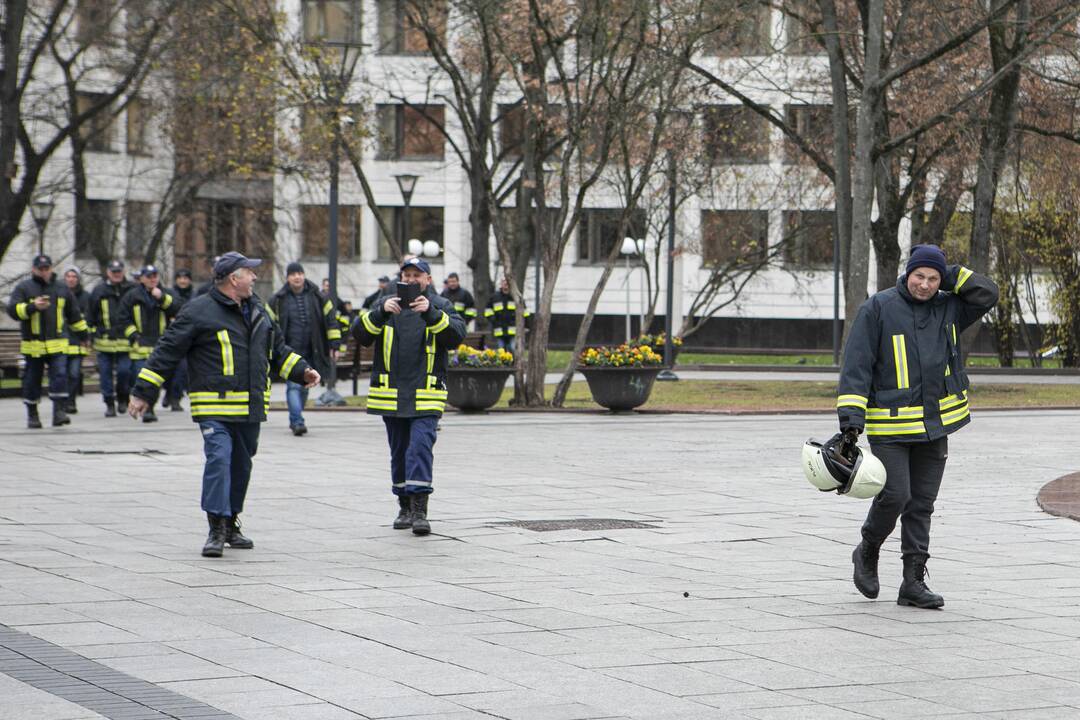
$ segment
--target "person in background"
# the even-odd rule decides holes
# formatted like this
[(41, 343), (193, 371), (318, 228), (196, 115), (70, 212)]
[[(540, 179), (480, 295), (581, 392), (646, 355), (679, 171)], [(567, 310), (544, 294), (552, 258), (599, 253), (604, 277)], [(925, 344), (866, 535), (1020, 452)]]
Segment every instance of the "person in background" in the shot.
[(381, 297), (389, 293), (391, 280), (388, 276), (385, 275), (378, 278), (378, 289), (366, 296), (361, 305), (361, 310), (369, 310), (374, 306), (376, 301)]
[[(160, 338), (164, 335), (169, 319), (175, 317), (177, 304), (171, 293), (159, 287), (160, 272), (154, 265), (147, 265), (142, 268), (139, 275), (139, 284), (130, 289), (124, 296), (120, 305), (120, 321), (130, 345), (129, 353), (132, 363), (132, 373), (136, 378)], [(157, 418), (151, 404), (141, 416), (144, 423), (156, 422)]]
[(441, 296), (451, 301), (455, 310), (465, 320), (466, 325), (477, 317), (477, 311), (475, 301), (471, 293), (460, 285), (458, 273), (452, 272), (446, 277), (445, 286)]
[[(68, 325), (65, 332), (68, 339), (68, 344), (65, 353), (67, 357), (67, 367), (66, 372), (67, 378), (68, 396), (65, 410), (68, 415), (77, 414), (76, 396), (83, 394), (83, 377), (82, 366), (84, 358), (89, 355), (89, 344), (86, 339), (86, 333), (82, 333), (83, 339)], [(64, 281), (84, 318), (88, 315), (90, 294), (82, 287), (80, 270), (72, 265), (64, 272)]]
[(121, 260), (115, 259), (108, 263), (104, 282), (98, 284), (91, 293), (87, 320), (92, 329), (94, 349), (96, 353), (101, 393), (106, 407), (105, 417), (113, 417), (126, 412), (129, 396), (131, 363), (129, 353), (129, 343), (125, 338), (119, 320), (121, 299), (133, 285), (124, 278), (124, 264)]
[[(484, 315), (491, 325), (496, 342), (498, 348), (514, 354), (516, 335), (516, 312), (517, 306), (509, 289), (508, 278), (504, 277), (500, 281), (499, 288), (489, 299)], [(530, 319), (531, 313), (523, 307), (523, 313), (527, 323)]]
[[(183, 412), (181, 401), (187, 390), (187, 369), (186, 358), (179, 365), (174, 373), (166, 390), (163, 405), (169, 407), (172, 412)], [(183, 309), (184, 305), (194, 297), (194, 290), (191, 270), (180, 268), (174, 273), (174, 285), (171, 291), (177, 305), (176, 310), (177, 314)]]

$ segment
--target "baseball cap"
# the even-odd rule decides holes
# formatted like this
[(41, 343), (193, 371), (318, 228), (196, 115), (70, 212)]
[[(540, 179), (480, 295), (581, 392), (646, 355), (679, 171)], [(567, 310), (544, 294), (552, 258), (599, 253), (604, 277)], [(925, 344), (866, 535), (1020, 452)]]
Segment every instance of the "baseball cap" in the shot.
[(109, 262), (107, 266), (107, 271), (123, 271), (125, 267), (124, 262), (118, 259), (114, 259)]
[(150, 264), (142, 267), (140, 271), (140, 276), (147, 276), (152, 275), (159, 274), (159, 272), (155, 265)]
[(53, 263), (51, 259), (48, 255), (40, 254), (35, 256), (33, 260), (33, 267), (38, 269), (46, 267), (51, 267)]
[(430, 266), (426, 261), (416, 257), (412, 257), (402, 263), (401, 268), (402, 271), (409, 267), (415, 268), (425, 273), (430, 274), (431, 271)]
[(222, 278), (241, 268), (253, 268), (259, 266), (263, 260), (255, 258), (248, 258), (239, 252), (231, 251), (220, 256), (214, 264), (213, 271), (216, 278)]

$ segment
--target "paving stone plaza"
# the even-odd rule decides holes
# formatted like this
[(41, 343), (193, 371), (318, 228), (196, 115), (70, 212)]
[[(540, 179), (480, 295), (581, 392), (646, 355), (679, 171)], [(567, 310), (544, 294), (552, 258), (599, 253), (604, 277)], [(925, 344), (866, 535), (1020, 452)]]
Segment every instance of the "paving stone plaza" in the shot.
[[(333, 720), (383, 718), (546, 720), (746, 718), (1080, 718), (1080, 523), (1041, 513), (1034, 498), (1041, 485), (1080, 468), (1078, 411), (978, 412), (970, 427), (953, 436), (932, 538), (929, 585), (947, 599), (941, 612), (897, 607), (900, 563), (896, 533), (884, 548), (881, 599), (866, 601), (852, 587), (850, 555), (867, 505), (816, 491), (802, 478), (797, 462), (804, 439), (833, 433), (832, 416), (773, 416), (545, 414), (447, 415), (436, 448), (436, 492), (431, 501), (432, 536), (393, 530), (385, 436), (380, 421), (360, 413), (310, 413), (308, 437), (293, 438), (280, 411), (264, 427), (244, 522), (257, 547), (214, 560), (199, 557), (207, 526), (198, 504), (202, 456), (200, 436), (187, 414), (163, 413), (156, 426), (103, 418), (91, 397), (68, 428), (27, 432), (18, 400), (0, 400), (0, 718), (7, 720), (87, 720), (101, 718), (242, 718), (246, 720)], [(627, 520), (587, 524), (580, 529), (522, 521)]]

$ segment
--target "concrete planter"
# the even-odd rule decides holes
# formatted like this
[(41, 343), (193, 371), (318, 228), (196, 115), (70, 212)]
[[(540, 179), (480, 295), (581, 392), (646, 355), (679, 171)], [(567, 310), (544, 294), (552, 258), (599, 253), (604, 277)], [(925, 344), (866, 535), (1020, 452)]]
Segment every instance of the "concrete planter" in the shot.
[(596, 403), (615, 412), (629, 411), (642, 405), (648, 400), (656, 377), (662, 368), (658, 367), (639, 368), (635, 367), (602, 367), (582, 367), (578, 369), (586, 378), (593, 398)]
[(463, 411), (483, 411), (495, 405), (501, 396), (507, 380), (514, 371), (509, 368), (482, 368), (452, 367), (448, 369), (446, 381), (448, 393), (447, 403)]

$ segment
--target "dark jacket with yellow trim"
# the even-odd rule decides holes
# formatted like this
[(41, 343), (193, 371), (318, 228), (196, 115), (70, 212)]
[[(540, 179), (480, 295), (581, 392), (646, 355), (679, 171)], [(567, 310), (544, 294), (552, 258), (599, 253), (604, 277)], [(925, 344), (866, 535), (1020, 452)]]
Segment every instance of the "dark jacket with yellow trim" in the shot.
[(475, 306), (475, 300), (470, 292), (461, 286), (454, 290), (447, 288), (440, 293), (440, 296), (445, 298), (452, 303), (455, 311), (464, 319), (466, 323), (477, 318), (478, 312)]
[(162, 294), (158, 299), (153, 298), (150, 293), (142, 284), (136, 284), (126, 292), (121, 300), (119, 320), (125, 336), (130, 343), (129, 353), (132, 360), (141, 360), (148, 357), (166, 330), (170, 319), (176, 316), (180, 305), (168, 290), (161, 288)]
[[(515, 314), (517, 306), (511, 294), (497, 289), (490, 297), (484, 312), (484, 316), (491, 324), (495, 337), (516, 336), (516, 321)], [(523, 315), (527, 322), (531, 319), (531, 312), (523, 306)]]
[(362, 313), (354, 327), (361, 345), (375, 345), (370, 388), (367, 403), (367, 413), (398, 417), (414, 417), (428, 415), (441, 415), (445, 408), (446, 396), (447, 351), (458, 346), (466, 335), (465, 322), (454, 310), (451, 302), (437, 295), (430, 286), (425, 293), (431, 305), (423, 315), (406, 308), (398, 314), (388, 313), (379, 305)]
[[(305, 358), (322, 376), (329, 375), (330, 351), (339, 349), (342, 338), (341, 319), (332, 301), (322, 297), (317, 287), (309, 280), (304, 281), (303, 300), (307, 305), (308, 318), (317, 324), (312, 330), (313, 357)], [(283, 337), (289, 337), (289, 324), (296, 322), (294, 305), (288, 296), (292, 291), (287, 284), (271, 298), (268, 308), (283, 332)]]
[(949, 265), (937, 296), (923, 303), (913, 298), (906, 287), (906, 274), (900, 277), (895, 287), (876, 293), (860, 307), (847, 341), (838, 389), (837, 406), (841, 431), (850, 427), (864, 429), (870, 442), (918, 443), (935, 440), (955, 431), (970, 422), (967, 393), (969, 382), (961, 362), (960, 334), (990, 310), (998, 300), (998, 288), (991, 279), (961, 266)]
[[(88, 336), (88, 326), (75, 299), (66, 285), (53, 278), (46, 280), (33, 275), (15, 286), (7, 307), (9, 316), (20, 322), (21, 339), (20, 352), (27, 357), (40, 357), (48, 355), (65, 353), (69, 342), (67, 333), (68, 327), (81, 340)], [(46, 294), (50, 300), (49, 308), (37, 310), (33, 299)]]
[(124, 328), (120, 322), (120, 303), (123, 297), (134, 285), (126, 279), (115, 285), (106, 279), (94, 288), (90, 296), (87, 316), (87, 320), (93, 334), (93, 346), (96, 351), (111, 353), (119, 352), (128, 353), (130, 344), (123, 334)]
[[(68, 324), (65, 329), (65, 333), (68, 339), (68, 345), (65, 350), (65, 354), (76, 356), (84, 356), (89, 354), (89, 349), (83, 344), (89, 334), (92, 330), (92, 326), (88, 327), (86, 332), (80, 333), (73, 330), (72, 326)], [(87, 317), (89, 304), (89, 294), (79, 282), (73, 290), (69, 288), (73, 299), (84, 319)]]
[(215, 288), (209, 292), (188, 302), (161, 339), (136, 379), (133, 394), (149, 402), (156, 401), (159, 390), (171, 376), (182, 359), (188, 359), (189, 398), (193, 421), (216, 420), (230, 422), (261, 422), (266, 420), (270, 397), (271, 370), (283, 378), (300, 383), (309, 364), (286, 345), (281, 331), (256, 295), (247, 301), (250, 305), (249, 319), (245, 320), (241, 306)]

